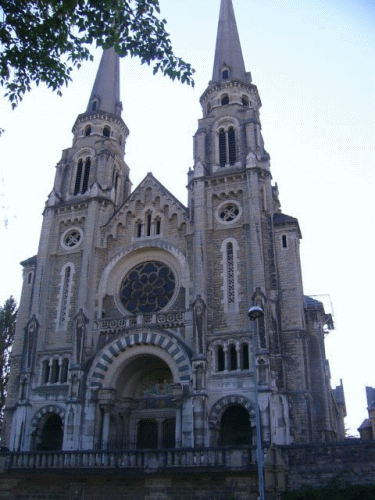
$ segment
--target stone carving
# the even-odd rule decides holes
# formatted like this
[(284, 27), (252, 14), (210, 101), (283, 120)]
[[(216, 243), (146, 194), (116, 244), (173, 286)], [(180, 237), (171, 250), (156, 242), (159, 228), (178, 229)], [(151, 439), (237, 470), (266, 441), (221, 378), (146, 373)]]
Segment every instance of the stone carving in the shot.
[(206, 306), (203, 300), (199, 294), (193, 304), (194, 324), (195, 355), (205, 355), (206, 324)]
[(31, 370), (33, 367), (35, 358), (35, 354), (37, 335), (39, 324), (34, 314), (27, 324), (25, 328), (24, 348), (23, 353), (23, 362), (25, 370)]
[(75, 318), (74, 329), (74, 341), (73, 348), (74, 346), (73, 360), (74, 364), (81, 365), (83, 361), (83, 355), (85, 340), (86, 325), (88, 321), (81, 308)]

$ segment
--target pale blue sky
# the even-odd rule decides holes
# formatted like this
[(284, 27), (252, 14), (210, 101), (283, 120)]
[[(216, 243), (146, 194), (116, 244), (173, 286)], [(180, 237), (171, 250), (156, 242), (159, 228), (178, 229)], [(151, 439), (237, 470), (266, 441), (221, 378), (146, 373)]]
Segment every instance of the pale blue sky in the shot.
[[(333, 305), (336, 328), (327, 338), (327, 353), (330, 361), (333, 386), (343, 379), (348, 409), (347, 424), (354, 432), (366, 415), (365, 385), (375, 386), (373, 304), (374, 265), (373, 260), (374, 219), (372, 203), (374, 187), (374, 122), (375, 2), (368, 0), (233, 0), (246, 67), (258, 88), (262, 100), (261, 119), (266, 149), (270, 153), (273, 179), (278, 183), (283, 211), (299, 219), (303, 236), (301, 246), (305, 294), (330, 295)], [(149, 170), (186, 204), (186, 172), (192, 165), (192, 138), (201, 114), (199, 99), (211, 77), (220, 0), (161, 0), (161, 6), (178, 55), (190, 61), (197, 70), (195, 90), (153, 74), (149, 67), (140, 67), (138, 60), (121, 60), (123, 116), (130, 130), (125, 158), (131, 169), (131, 180), (136, 186)], [(14, 112), (3, 100), (0, 116), (0, 125), (7, 130), (0, 140), (0, 170), (2, 215), (9, 217), (8, 229), (0, 228), (2, 245), (0, 302), (11, 294), (19, 298), (21, 277), (19, 262), (35, 254), (37, 250), (43, 205), (53, 185), (54, 169), (63, 149), (71, 146), (71, 129), (77, 115), (85, 110), (98, 63), (99, 54), (93, 63), (86, 63), (60, 98), (42, 88), (34, 89)]]

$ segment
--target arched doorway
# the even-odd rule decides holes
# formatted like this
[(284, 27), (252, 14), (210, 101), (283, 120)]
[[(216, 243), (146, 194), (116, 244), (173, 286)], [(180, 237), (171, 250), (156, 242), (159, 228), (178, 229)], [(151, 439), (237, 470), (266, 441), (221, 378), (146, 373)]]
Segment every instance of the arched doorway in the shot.
[(37, 439), (36, 446), (36, 450), (41, 451), (53, 451), (62, 449), (63, 439), (63, 424), (62, 420), (60, 416), (54, 413), (49, 413), (44, 416), (41, 426), (38, 433), (39, 435)]
[[(134, 348), (134, 356), (128, 358), (119, 368), (114, 388), (110, 389), (113, 395), (112, 404), (107, 415), (108, 405), (102, 404), (101, 446), (106, 448), (149, 449), (174, 448), (176, 441), (176, 405), (173, 393), (174, 375), (166, 360), (153, 353), (146, 347), (143, 352), (138, 348)], [(103, 390), (103, 403), (106, 396), (107, 390)], [(101, 404), (99, 390), (99, 405)], [(105, 419), (110, 423), (107, 426)]]
[(234, 446), (248, 445), (252, 445), (252, 436), (249, 413), (243, 406), (235, 404), (228, 407), (222, 415), (220, 429), (220, 444), (223, 446), (236, 445)]

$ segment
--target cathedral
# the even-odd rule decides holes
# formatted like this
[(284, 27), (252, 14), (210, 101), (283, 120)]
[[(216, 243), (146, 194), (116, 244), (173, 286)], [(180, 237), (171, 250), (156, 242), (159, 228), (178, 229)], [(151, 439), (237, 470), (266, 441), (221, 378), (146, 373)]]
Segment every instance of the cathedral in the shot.
[(57, 165), (54, 185), (45, 205), (38, 253), (23, 262), (23, 282), (4, 420), (4, 443), (15, 452), (110, 450), (166, 450), (236, 448), (240, 450), (257, 445), (257, 430), (265, 453), (272, 446), (338, 441), (344, 437), (345, 404), (342, 387), (331, 389), (328, 362), (325, 355), (324, 334), (334, 326), (322, 303), (303, 294), (299, 246), (301, 233), (297, 219), (282, 212), (277, 185), (272, 182), (270, 156), (264, 146), (260, 118), (261, 101), (257, 88), (245, 66), (231, 0), (221, 0), (212, 78), (201, 97), (202, 114), (193, 141), (193, 167), (187, 174), (188, 205), (182, 204), (151, 172), (133, 190), (130, 169), (124, 159), (129, 128), (121, 116), (119, 57), (111, 48), (103, 53), (86, 110), (79, 114), (74, 124), (72, 146), (64, 150)]

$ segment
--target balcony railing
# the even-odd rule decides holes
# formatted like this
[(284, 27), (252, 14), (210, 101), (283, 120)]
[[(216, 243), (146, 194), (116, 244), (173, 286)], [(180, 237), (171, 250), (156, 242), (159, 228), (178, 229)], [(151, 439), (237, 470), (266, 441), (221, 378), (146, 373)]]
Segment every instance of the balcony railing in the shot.
[(248, 470), (255, 462), (255, 447), (227, 448), (184, 449), (162, 450), (156, 450), (86, 451), (12, 452), (0, 453), (0, 460), (2, 471), (18, 470), (65, 469), (111, 469), (115, 470), (152, 472), (159, 470), (172, 469), (201, 469)]

